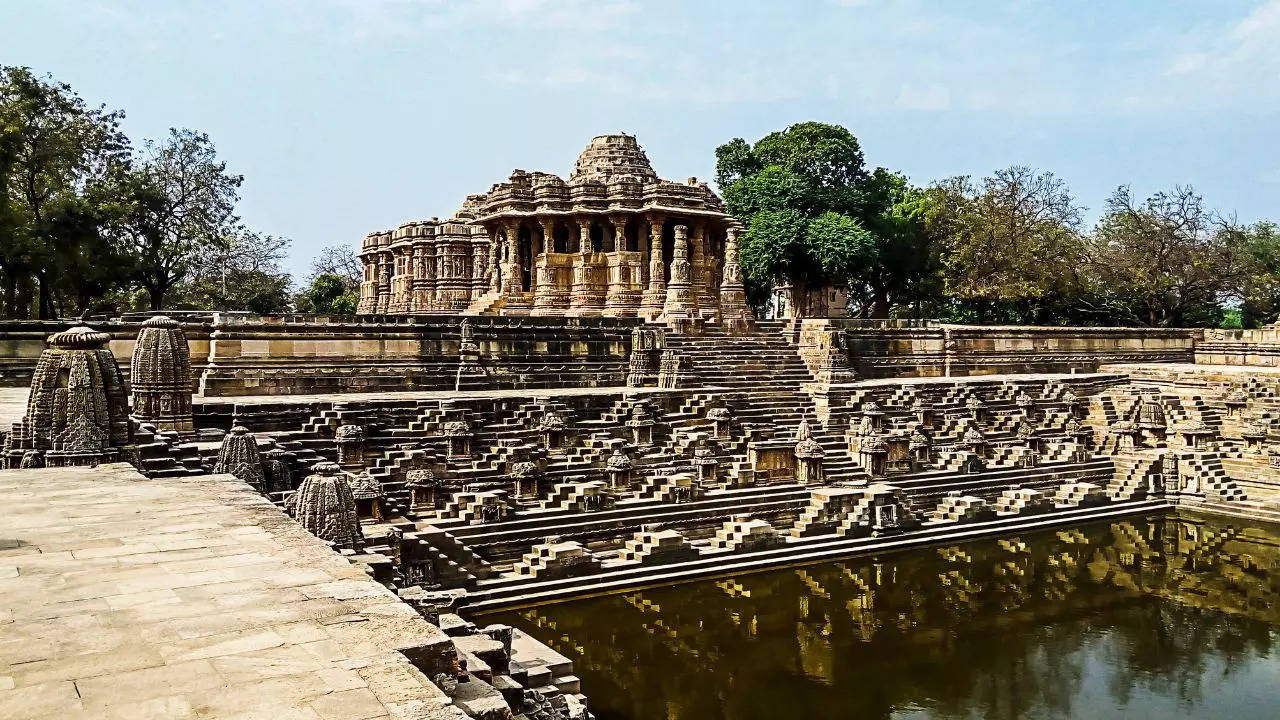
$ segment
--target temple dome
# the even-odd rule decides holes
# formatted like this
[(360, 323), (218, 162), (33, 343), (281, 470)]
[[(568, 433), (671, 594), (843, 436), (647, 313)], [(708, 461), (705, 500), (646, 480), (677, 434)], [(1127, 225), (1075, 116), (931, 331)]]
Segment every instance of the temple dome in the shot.
[(49, 346), (63, 350), (96, 350), (105, 348), (110, 339), (110, 334), (98, 331), (86, 326), (76, 326), (51, 335), (46, 339)]
[(569, 181), (575, 183), (593, 181), (608, 184), (619, 180), (626, 179), (643, 183), (658, 182), (658, 177), (645, 153), (634, 136), (623, 134), (611, 134), (594, 137), (577, 159)]

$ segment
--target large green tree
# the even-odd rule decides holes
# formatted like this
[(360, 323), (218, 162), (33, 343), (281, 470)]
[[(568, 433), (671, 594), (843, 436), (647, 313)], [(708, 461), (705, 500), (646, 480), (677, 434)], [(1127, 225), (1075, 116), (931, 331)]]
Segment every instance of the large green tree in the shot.
[[(35, 310), (41, 318), (57, 315), (56, 286), (67, 277), (63, 264), (102, 256), (102, 237), (98, 231), (115, 207), (109, 195), (94, 191), (129, 158), (129, 141), (118, 128), (122, 113), (91, 107), (66, 84), (38, 76), (25, 67), (4, 67), (0, 69), (0, 178), (4, 183), (4, 204), (0, 210), (0, 271), (4, 276), (4, 312), (11, 317), (28, 317), (35, 294)], [(85, 284), (74, 293), (91, 292)], [(87, 278), (88, 286), (98, 282), (98, 278)]]
[(875, 263), (877, 241), (866, 226), (862, 193), (868, 178), (859, 141), (846, 129), (833, 125), (807, 121), (768, 135), (751, 145), (739, 137), (717, 148), (717, 177), (730, 211), (748, 227), (741, 246), (741, 260), (749, 296), (756, 306), (762, 303), (773, 284), (786, 283), (801, 289), (830, 284), (846, 284), (866, 276)]
[(937, 283), (938, 252), (927, 222), (931, 196), (910, 185), (906, 177), (883, 168), (867, 171), (861, 146), (854, 134), (840, 126), (807, 121), (768, 135), (751, 145), (739, 137), (717, 148), (717, 177), (730, 211), (748, 227), (742, 242), (741, 258), (750, 299), (759, 307), (774, 284), (783, 283), (805, 288), (836, 284), (848, 288), (854, 312), (871, 317), (888, 317), (892, 314), (920, 314)]
[(1250, 281), (1266, 261), (1266, 237), (1259, 237), (1255, 244), (1251, 234), (1205, 208), (1202, 198), (1190, 187), (1177, 187), (1169, 192), (1159, 192), (1139, 202), (1127, 186), (1121, 186), (1107, 199), (1106, 210), (1094, 233), (1094, 261), (1091, 267), (1100, 287), (1104, 288), (1117, 321), (1153, 326), (1169, 326), (1217, 324), (1224, 303), (1237, 303), (1249, 293)]
[(193, 274), (202, 258), (208, 258), (210, 251), (229, 250), (240, 228), (235, 209), (242, 177), (228, 172), (226, 163), (218, 158), (214, 144), (207, 135), (190, 130), (173, 129), (163, 142), (147, 144), (130, 179), (127, 191), (130, 201), (128, 219), (124, 226), (133, 246), (132, 251), (137, 260), (136, 281), (148, 292), (151, 310), (164, 308), (166, 294)]
[(945, 294), (972, 309), (980, 321), (1015, 319), (1027, 323), (1043, 320), (1046, 308), (1076, 293), (1080, 285), (1080, 270), (1085, 257), (1085, 244), (1081, 229), (1083, 208), (1078, 205), (1063, 181), (1048, 172), (1038, 172), (1026, 167), (1016, 166), (998, 171), (976, 183), (968, 177), (954, 177), (934, 184), (928, 192), (933, 204), (929, 220), (934, 235), (941, 239)]
[(1248, 253), (1249, 274), (1243, 290), (1240, 311), (1242, 326), (1255, 327), (1276, 321), (1280, 311), (1280, 226), (1269, 220), (1247, 225), (1229, 224), (1226, 231), (1232, 233), (1246, 245)]
[(865, 314), (875, 318), (886, 318), (892, 314), (922, 318), (926, 307), (932, 308), (941, 292), (940, 255), (941, 249), (940, 239), (932, 230), (930, 219), (937, 211), (933, 198), (926, 190), (912, 186), (904, 175), (877, 168), (863, 185), (861, 214), (875, 242), (874, 264), (861, 280), (850, 285)]

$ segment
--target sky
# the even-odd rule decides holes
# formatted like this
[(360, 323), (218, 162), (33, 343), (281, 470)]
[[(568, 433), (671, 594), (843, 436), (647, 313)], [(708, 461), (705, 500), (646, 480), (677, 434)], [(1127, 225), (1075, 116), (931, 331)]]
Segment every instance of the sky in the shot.
[(664, 179), (714, 178), (714, 147), (737, 136), (752, 141), (796, 122), (814, 120), (845, 125), (861, 140), (868, 164), (898, 170), (920, 185), (953, 175), (981, 176), (1014, 164), (1055, 172), (1096, 219), (1108, 194), (1123, 183), (1142, 196), (1178, 185), (1194, 185), (1209, 206), (1248, 222), (1280, 215), (1280, 0), (525, 0), (134, 0), (0, 0), (0, 64), (23, 65), (72, 85), (86, 100), (126, 111), (125, 130), (135, 141), (162, 137), (171, 126), (208, 132), (231, 170), (245, 176), (239, 213), (253, 229), (292, 239), (287, 269), (304, 277), (317, 250), (330, 244), (357, 244), (365, 234), (412, 219), (449, 216), (469, 193), (483, 192), (518, 168), (565, 174), (593, 135), (623, 131), (636, 135)]

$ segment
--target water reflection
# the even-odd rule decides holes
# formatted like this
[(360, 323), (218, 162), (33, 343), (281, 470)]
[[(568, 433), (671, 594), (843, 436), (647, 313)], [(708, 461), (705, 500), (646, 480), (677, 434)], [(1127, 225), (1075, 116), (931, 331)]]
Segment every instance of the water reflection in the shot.
[(742, 720), (790, 718), (912, 718), (1277, 717), (1279, 660), (1272, 651), (1273, 634), (1280, 617), (1275, 571), (1280, 533), (1276, 528), (1162, 518), (1084, 525), (1076, 528), (572, 602), (486, 618), (526, 628), (572, 659), (600, 720)]

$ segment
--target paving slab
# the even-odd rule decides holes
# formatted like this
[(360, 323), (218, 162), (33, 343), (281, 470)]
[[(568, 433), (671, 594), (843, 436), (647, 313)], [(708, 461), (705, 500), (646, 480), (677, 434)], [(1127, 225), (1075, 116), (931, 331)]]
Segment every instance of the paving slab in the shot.
[(451, 652), (450, 639), (366, 574), (233, 477), (224, 475), (148, 480), (124, 463), (96, 467), (0, 471), (0, 648), (0, 719), (139, 718), (242, 718), (356, 720), (380, 718), (457, 719), (465, 716), (426, 675)]

